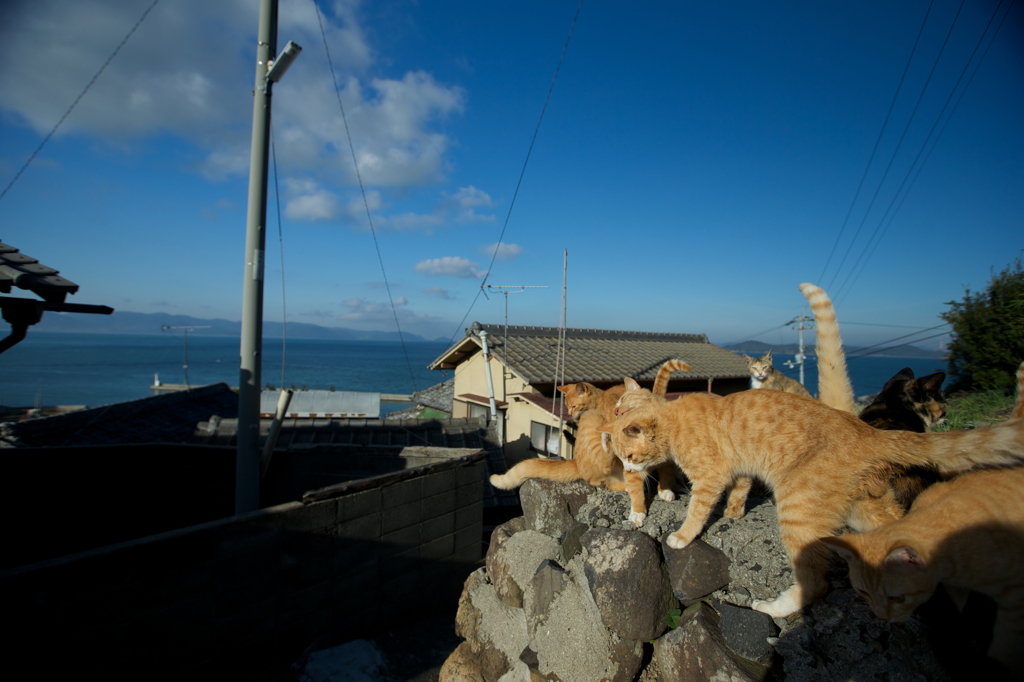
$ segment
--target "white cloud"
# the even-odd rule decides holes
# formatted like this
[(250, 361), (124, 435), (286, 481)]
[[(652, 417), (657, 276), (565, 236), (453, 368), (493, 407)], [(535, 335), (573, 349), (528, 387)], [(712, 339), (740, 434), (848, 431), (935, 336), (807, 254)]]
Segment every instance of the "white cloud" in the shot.
[(309, 221), (332, 220), (338, 215), (339, 209), (338, 196), (326, 190), (320, 189), (312, 193), (299, 196), (287, 202), (285, 208), (285, 216), (291, 220), (304, 220)]
[[(169, 133), (189, 141), (203, 158), (195, 168), (212, 180), (248, 172), (258, 3), (247, 0), (179, 0), (157, 5), (77, 105), (57, 134), (88, 134), (115, 146)], [(396, 78), (365, 76), (377, 62), (361, 27), (358, 0), (337, 0), (322, 7), (324, 26), (364, 184), (394, 187), (435, 184), (444, 179), (451, 140), (436, 123), (463, 110), (466, 95), (460, 87), (438, 83), (431, 74), (414, 69)], [(6, 6), (0, 26), (0, 58), (6, 66), (0, 73), (0, 108), (13, 122), (23, 121), (41, 136), (52, 128), (150, 4), (142, 0), (37, 0)], [(281, 0), (278, 47), (290, 39), (306, 48), (282, 81), (274, 87), (274, 130), (279, 166), (315, 171), (354, 188), (356, 177), (335, 90), (327, 64), (315, 8), (308, 0)]]
[(493, 201), (487, 193), (472, 186), (468, 186), (459, 189), (446, 203), (455, 209), (456, 220), (461, 223), (484, 221), (494, 221), (494, 215), (483, 215), (476, 213), (476, 209), (482, 207), (493, 207)]
[(430, 276), (449, 276), (463, 278), (483, 278), (486, 272), (481, 272), (477, 264), (463, 258), (452, 256), (426, 260), (419, 263), (414, 267), (414, 271), (426, 274)]
[(451, 295), (449, 291), (436, 286), (434, 287), (429, 287), (423, 290), (423, 292), (433, 296), (435, 296), (443, 300), (453, 300), (454, 297)]
[(505, 261), (513, 259), (517, 257), (522, 253), (522, 249), (519, 245), (502, 242), (480, 247), (480, 253), (489, 258), (493, 256), (496, 261)]

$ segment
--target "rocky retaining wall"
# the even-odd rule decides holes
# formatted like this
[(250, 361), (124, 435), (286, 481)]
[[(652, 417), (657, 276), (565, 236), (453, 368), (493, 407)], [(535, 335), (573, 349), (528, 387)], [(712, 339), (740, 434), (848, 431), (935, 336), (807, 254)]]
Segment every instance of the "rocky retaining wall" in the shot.
[[(670, 549), (662, 540), (685, 520), (687, 496), (670, 503), (654, 500), (642, 529), (628, 523), (628, 496), (580, 483), (565, 484), (532, 479), (520, 489), (524, 515), (495, 529), (484, 566), (465, 582), (456, 623), (457, 633), (465, 639), (443, 667), (440, 682), (534, 682), (540, 679), (565, 682), (687, 680), (949, 680), (948, 653), (941, 663), (918, 620), (892, 624), (879, 621), (849, 585), (845, 564), (836, 561), (827, 595), (808, 608), (784, 620), (749, 609), (752, 599), (773, 599), (792, 584), (792, 574), (779, 536), (773, 501), (751, 497), (743, 519), (722, 518), (720, 507), (699, 539), (683, 550)], [(670, 630), (663, 617), (679, 608), (678, 625)]]

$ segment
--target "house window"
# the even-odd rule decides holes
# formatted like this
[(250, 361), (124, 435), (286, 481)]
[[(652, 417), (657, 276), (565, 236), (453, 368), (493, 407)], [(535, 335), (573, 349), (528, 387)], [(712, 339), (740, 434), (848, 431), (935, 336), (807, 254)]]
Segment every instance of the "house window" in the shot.
[(559, 455), (560, 435), (557, 427), (543, 424), (536, 422), (531, 422), (531, 446), (537, 452), (549, 455)]
[(489, 407), (476, 404), (477, 403), (469, 403), (469, 416), (472, 418), (477, 418), (479, 417), (488, 418), (490, 414)]

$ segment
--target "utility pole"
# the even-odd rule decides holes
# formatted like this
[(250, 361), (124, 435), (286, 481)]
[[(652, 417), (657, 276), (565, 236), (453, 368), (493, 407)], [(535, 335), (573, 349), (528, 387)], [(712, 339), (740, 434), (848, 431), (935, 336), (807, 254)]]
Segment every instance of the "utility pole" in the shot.
[(260, 0), (254, 99), (249, 189), (247, 214), (242, 316), (242, 335), (240, 347), (240, 368), (235, 487), (235, 515), (259, 509), (260, 462), (261, 454), (259, 446), (264, 264), (269, 140), (271, 117), (271, 98), (272, 84), (279, 80), (302, 48), (290, 41), (276, 61), (278, 0)]
[[(802, 386), (805, 382), (804, 367), (805, 358), (803, 334), (804, 330), (808, 330), (813, 329), (814, 319), (806, 317), (806, 306), (802, 306), (802, 314), (789, 322), (785, 325), (800, 324), (796, 328), (799, 333), (799, 342), (798, 353), (793, 360), (787, 361), (783, 363), (792, 368), (794, 364), (799, 365), (799, 381)], [(804, 326), (806, 323), (811, 323), (807, 326)]]
[(177, 326), (161, 325), (161, 331), (176, 330), (184, 331), (184, 360), (183, 364), (184, 384), (187, 388), (190, 386), (188, 378), (188, 333), (197, 329), (210, 328), (210, 326)]

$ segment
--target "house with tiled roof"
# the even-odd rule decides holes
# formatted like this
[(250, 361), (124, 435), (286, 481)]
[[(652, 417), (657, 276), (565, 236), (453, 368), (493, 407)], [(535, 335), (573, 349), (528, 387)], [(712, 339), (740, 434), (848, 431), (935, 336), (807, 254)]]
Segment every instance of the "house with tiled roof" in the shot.
[[(455, 388), (451, 411), (452, 417), (489, 416), (492, 396), (497, 416), (504, 426), (505, 457), (510, 465), (528, 457), (560, 454), (571, 457), (571, 446), (560, 429), (568, 417), (555, 386), (584, 381), (604, 390), (620, 384), (628, 376), (650, 389), (660, 366), (669, 359), (679, 358), (691, 365), (691, 372), (675, 372), (668, 386), (669, 397), (683, 392), (706, 391), (724, 395), (749, 388), (749, 372), (742, 357), (709, 342), (705, 334), (678, 334), (586, 329), (565, 329), (564, 360), (560, 359), (562, 329), (547, 327), (488, 325), (475, 322), (463, 337), (429, 365), (431, 369), (454, 370)], [(484, 340), (490, 356), (485, 363)]]

